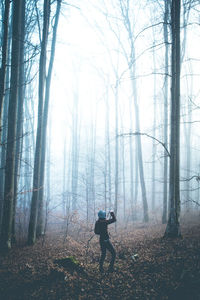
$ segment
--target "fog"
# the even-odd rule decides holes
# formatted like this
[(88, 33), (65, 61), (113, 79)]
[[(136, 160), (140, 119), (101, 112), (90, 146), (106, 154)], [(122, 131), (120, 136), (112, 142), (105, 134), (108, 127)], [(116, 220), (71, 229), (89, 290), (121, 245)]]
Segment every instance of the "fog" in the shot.
[[(60, 205), (56, 209), (63, 207), (63, 202), (77, 211), (81, 218), (85, 218), (89, 213), (88, 221), (93, 222), (99, 209), (114, 209), (117, 196), (119, 218), (125, 217), (131, 220), (133, 205), (138, 214), (138, 218), (142, 220), (142, 197), (135, 155), (136, 137), (127, 134), (136, 132), (134, 112), (134, 98), (131, 85), (133, 81), (130, 75), (124, 51), (128, 57), (131, 53), (130, 41), (120, 13), (120, 8), (116, 1), (105, 3), (101, 0), (94, 3), (87, 1), (77, 2), (72, 5), (63, 5), (58, 31), (56, 51), (51, 91), (48, 137), (49, 141), (49, 154), (47, 162), (47, 173), (50, 172), (50, 206)], [(142, 143), (144, 174), (149, 210), (152, 215), (152, 220), (160, 220), (162, 212), (163, 200), (163, 175), (165, 150), (161, 143), (164, 143), (164, 118), (165, 50), (163, 40), (163, 3), (158, 2), (147, 2), (145, 8), (140, 4), (135, 4), (136, 9), (130, 7), (130, 17), (134, 28), (135, 46), (135, 58), (134, 65), (140, 121), (140, 132), (147, 134), (141, 137)], [(199, 174), (199, 152), (198, 147), (199, 129), (199, 34), (197, 29), (198, 13), (192, 10), (189, 15), (186, 35), (183, 27), (181, 31), (182, 56), (181, 79), (181, 160), (180, 170), (181, 182), (181, 202), (184, 209), (195, 209), (195, 205), (192, 200), (199, 202), (199, 181), (190, 178)], [(117, 117), (118, 135), (116, 137), (116, 84), (118, 84), (118, 113)], [(116, 139), (118, 139), (118, 173), (116, 176)], [(168, 91), (168, 119), (170, 113), (170, 82)], [(130, 160), (130, 141), (132, 141), (133, 158), (132, 166)], [(131, 168), (133, 168), (133, 183), (130, 179)], [(118, 189), (116, 197), (115, 190), (116, 179), (118, 183)], [(110, 167), (108, 159), (108, 148), (110, 152)], [(131, 194), (131, 185), (134, 193), (133, 200)], [(168, 136), (170, 125), (168, 120)], [(153, 211), (151, 205), (155, 201)], [(186, 206), (188, 200), (192, 201)], [(169, 150), (169, 138), (167, 147)]]
[[(173, 60), (173, 29), (170, 3), (162, 1), (136, 1), (103, 1), (76, 0), (71, 3), (62, 0), (56, 38), (55, 52), (51, 82), (43, 88), (45, 92), (50, 92), (49, 113), (43, 112), (43, 119), (48, 115), (47, 136), (43, 133), (45, 140), (41, 145), (37, 142), (41, 126), (38, 122), (40, 115), (38, 108), (41, 100), (38, 91), (42, 81), (40, 75), (43, 16), (43, 3), (39, 0), (33, 8), (33, 3), (27, 1), (26, 8), (25, 47), (24, 59), (25, 71), (25, 81), (17, 87), (23, 86), (25, 95), (24, 99), (23, 132), (16, 138), (22, 140), (21, 151), (15, 160), (21, 162), (17, 171), (13, 171), (13, 176), (17, 177), (17, 225), (21, 224), (21, 214), (23, 210), (26, 231), (35, 192), (44, 191), (44, 204), (42, 195), (35, 198), (41, 198), (41, 210), (46, 221), (61, 222), (74, 215), (92, 227), (97, 217), (97, 213), (101, 208), (107, 212), (114, 210), (119, 221), (127, 223), (149, 221), (167, 223), (170, 209), (170, 181), (174, 175), (177, 179), (178, 200), (180, 188), (181, 217), (199, 210), (199, 136), (200, 104), (199, 99), (200, 91), (199, 82), (200, 59), (198, 46), (200, 42), (199, 27), (199, 1), (183, 1), (181, 8), (180, 25), (180, 92), (178, 87), (176, 97), (173, 99), (173, 68), (179, 64), (179, 57)], [(46, 53), (46, 77), (53, 53), (52, 46), (56, 15), (56, 2), (51, 5), (50, 22)], [(42, 171), (36, 174), (37, 160), (37, 152), (45, 149), (46, 156), (40, 162), (45, 165), (45, 178), (42, 184)], [(180, 150), (172, 150), (179, 146), (179, 136), (172, 142), (174, 123), (180, 125)], [(173, 119), (174, 105), (179, 102), (180, 93), (180, 119)], [(8, 172), (3, 170), (5, 163), (2, 149), (2, 181)], [(172, 156), (176, 156), (176, 170), (172, 171)], [(5, 143), (6, 129), (1, 139)], [(40, 177), (40, 183), (35, 184), (36, 177)], [(9, 93), (7, 88), (4, 94), (8, 97)], [(3, 199), (3, 184), (0, 198)], [(4, 113), (6, 121), (6, 103)], [(37, 215), (38, 203), (35, 212)]]

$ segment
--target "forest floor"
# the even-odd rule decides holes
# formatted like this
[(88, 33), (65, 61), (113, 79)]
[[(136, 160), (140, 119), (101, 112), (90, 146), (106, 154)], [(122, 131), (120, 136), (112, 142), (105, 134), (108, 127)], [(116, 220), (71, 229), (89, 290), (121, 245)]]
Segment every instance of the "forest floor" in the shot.
[[(115, 234), (113, 225), (109, 225), (112, 227), (111, 240), (117, 252), (115, 272), (99, 274), (98, 263), (100, 251), (98, 241), (98, 236), (93, 236), (92, 232), (84, 234), (80, 232), (76, 239), (69, 237), (64, 241), (63, 235), (55, 232), (45, 238), (45, 242), (41, 239), (33, 246), (16, 246), (5, 256), (0, 257), (0, 300), (22, 300), (43, 299), (47, 300), (94, 299), (163, 299), (200, 300), (200, 223), (181, 224), (182, 238), (174, 239), (162, 239), (165, 229), (165, 225), (138, 225)], [(105, 270), (107, 270), (110, 256), (108, 254), (105, 263)], [(134, 254), (138, 255), (137, 260), (132, 259)]]

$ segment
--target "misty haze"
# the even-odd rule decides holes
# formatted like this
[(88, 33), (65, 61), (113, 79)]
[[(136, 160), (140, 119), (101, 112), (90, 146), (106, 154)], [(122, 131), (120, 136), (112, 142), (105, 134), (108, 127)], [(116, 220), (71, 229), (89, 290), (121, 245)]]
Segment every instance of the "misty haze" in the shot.
[(200, 104), (200, 0), (81, 0), (70, 1), (62, 0), (2, 0), (0, 7), (0, 232), (0, 299), (5, 300), (53, 299), (57, 300), (80, 299), (156, 299), (199, 300), (200, 296), (200, 150), (199, 142)]

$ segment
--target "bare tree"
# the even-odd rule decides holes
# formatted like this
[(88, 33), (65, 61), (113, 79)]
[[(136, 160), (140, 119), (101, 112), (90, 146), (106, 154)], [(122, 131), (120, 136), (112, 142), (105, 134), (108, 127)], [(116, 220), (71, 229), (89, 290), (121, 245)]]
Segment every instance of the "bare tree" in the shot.
[(31, 206), (28, 237), (28, 244), (34, 244), (36, 239), (36, 230), (38, 210), (38, 196), (40, 187), (39, 182), (40, 171), (41, 161), (41, 153), (42, 137), (42, 133), (44, 106), (44, 90), (45, 86), (46, 64), (46, 53), (48, 38), (49, 25), (50, 13), (50, 0), (44, 0), (43, 17), (43, 33), (42, 37), (41, 48), (39, 68), (39, 78), (38, 101), (38, 118), (37, 131), (36, 144), (34, 164), (33, 187)]
[(180, 184), (179, 182), (180, 178), (179, 171), (180, 167), (179, 163), (180, 159), (180, 12), (181, 8), (180, 4), (181, 0), (172, 0), (171, 15), (171, 22), (172, 42), (171, 65), (171, 73), (172, 77), (171, 82), (171, 126), (170, 149), (170, 175), (169, 198), (169, 217), (165, 233), (165, 237), (176, 237), (180, 236), (180, 226), (179, 222), (180, 212)]
[[(165, 48), (165, 67), (164, 88), (164, 141), (166, 148), (168, 145), (168, 84), (169, 78), (168, 74), (169, 64), (168, 59), (169, 61), (169, 40), (168, 33), (169, 13), (169, 5), (168, 1), (165, 1), (164, 18), (163, 29)], [(167, 221), (167, 206), (168, 186), (168, 158), (166, 154), (164, 152), (164, 164), (163, 185), (163, 205), (162, 222), (164, 225)]]
[(72, 170), (71, 168), (72, 176), (71, 184), (72, 200), (72, 210), (76, 210), (77, 208), (77, 195), (78, 181), (78, 177), (79, 157), (79, 125), (78, 112), (79, 108), (78, 106), (79, 100), (79, 96), (77, 91), (74, 91), (74, 102), (73, 106), (72, 125), (72, 149), (71, 153), (72, 157)]
[(2, 26), (3, 32), (2, 51), (2, 58), (0, 72), (0, 134), (1, 136), (2, 117), (3, 104), (5, 91), (5, 87), (6, 71), (6, 66), (8, 54), (8, 40), (9, 24), (10, 6), (10, 0), (5, 0), (4, 14), (3, 19), (3, 28)]
[[(136, 75), (136, 58), (135, 54), (134, 35), (133, 25), (131, 21), (130, 12), (130, 1), (128, 0), (129, 1), (119, 0), (121, 14), (124, 26), (127, 32), (130, 46), (130, 50), (129, 48), (130, 53), (124, 52), (127, 62), (130, 74), (130, 76), (132, 80), (131, 84), (133, 93), (133, 98), (135, 118), (135, 127), (137, 132), (140, 132), (140, 114), (138, 102), (137, 90), (136, 79), (135, 81)], [(144, 222), (148, 222), (149, 218), (148, 213), (148, 204), (146, 194), (146, 187), (144, 175), (143, 158), (142, 148), (141, 137), (139, 134), (136, 138), (136, 148), (138, 161), (138, 165), (140, 178), (141, 189), (143, 205), (144, 218)], [(133, 20), (133, 15), (132, 18)]]
[(19, 76), (20, 42), (20, 28), (21, 14), (22, 0), (13, 2), (13, 15), (12, 38), (11, 68), (10, 91), (9, 101), (8, 116), (8, 124), (7, 147), (6, 154), (5, 177), (4, 197), (3, 214), (1, 233), (1, 247), (6, 251), (11, 248), (12, 228), (14, 204), (14, 184), (15, 162), (16, 133), (16, 128), (17, 108), (18, 98)]
[(17, 118), (16, 142), (15, 157), (15, 164), (14, 185), (14, 199), (13, 220), (12, 238), (14, 242), (15, 240), (15, 213), (17, 201), (17, 196), (18, 182), (20, 174), (20, 164), (22, 156), (22, 146), (23, 140), (22, 136), (23, 130), (23, 112), (25, 93), (25, 76), (24, 59), (25, 61), (24, 52), (25, 28), (25, 0), (22, 0), (21, 10), (20, 35), (20, 48), (19, 69), (19, 76), (18, 97)]
[(50, 89), (52, 73), (55, 54), (56, 40), (58, 24), (60, 14), (61, 4), (61, 0), (57, 0), (57, 4), (53, 29), (53, 33), (50, 58), (49, 66), (46, 81), (45, 97), (44, 108), (43, 117), (42, 132), (41, 153), (40, 172), (39, 187), (40, 185), (39, 196), (39, 203), (37, 231), (37, 236), (40, 236), (43, 232), (44, 227), (43, 224), (43, 219), (44, 195), (44, 179), (45, 175), (46, 147), (46, 141), (47, 129), (48, 117), (49, 103), (50, 93)]

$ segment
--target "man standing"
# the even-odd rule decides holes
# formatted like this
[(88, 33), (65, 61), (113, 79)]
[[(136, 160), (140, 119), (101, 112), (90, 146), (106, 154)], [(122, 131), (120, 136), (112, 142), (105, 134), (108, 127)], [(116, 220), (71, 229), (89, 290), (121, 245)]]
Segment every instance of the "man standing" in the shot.
[(98, 217), (100, 218), (96, 221), (95, 226), (95, 231), (94, 229), (95, 234), (99, 234), (100, 235), (99, 244), (100, 242), (101, 252), (101, 256), (99, 264), (99, 270), (101, 273), (104, 272), (103, 265), (106, 255), (106, 250), (110, 251), (111, 255), (112, 255), (108, 271), (111, 272), (115, 271), (114, 270), (113, 268), (116, 255), (116, 252), (114, 248), (109, 239), (109, 235), (107, 230), (107, 226), (112, 223), (116, 222), (116, 218), (114, 214), (114, 212), (110, 212), (111, 218), (107, 220), (106, 217), (106, 212), (101, 210), (98, 213)]

